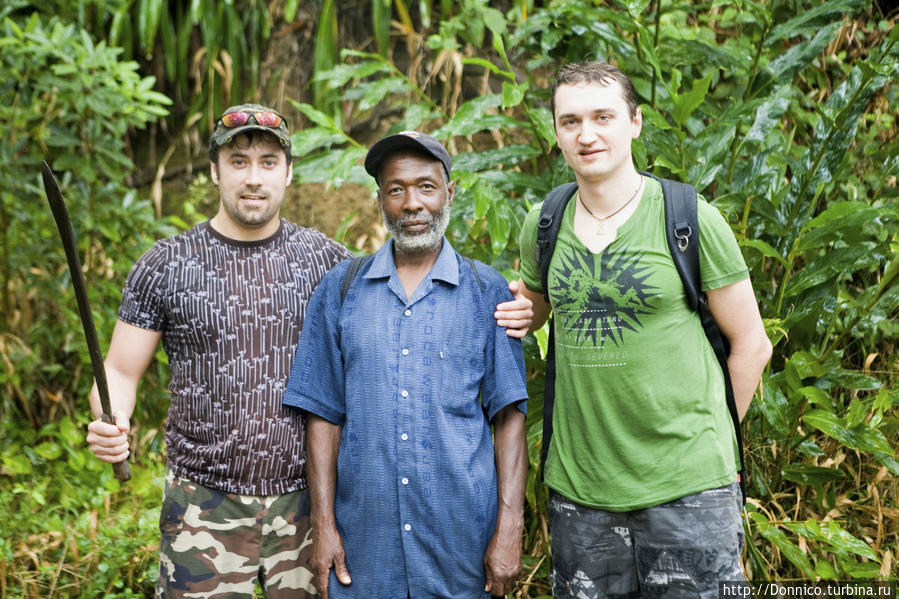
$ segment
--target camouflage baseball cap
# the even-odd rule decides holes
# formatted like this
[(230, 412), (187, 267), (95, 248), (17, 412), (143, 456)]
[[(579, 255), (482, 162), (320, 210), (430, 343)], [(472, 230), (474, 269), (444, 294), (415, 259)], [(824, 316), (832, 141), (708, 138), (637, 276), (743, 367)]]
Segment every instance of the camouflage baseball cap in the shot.
[(276, 110), (257, 104), (244, 104), (227, 108), (216, 122), (210, 141), (210, 146), (224, 146), (237, 135), (252, 130), (266, 131), (274, 135), (285, 149), (290, 152), (290, 133), (287, 127), (286, 121)]

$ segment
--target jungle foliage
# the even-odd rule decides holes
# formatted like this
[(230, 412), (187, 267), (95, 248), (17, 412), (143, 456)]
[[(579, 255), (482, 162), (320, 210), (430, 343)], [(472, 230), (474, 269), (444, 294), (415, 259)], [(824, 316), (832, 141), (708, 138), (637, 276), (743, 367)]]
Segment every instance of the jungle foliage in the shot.
[[(295, 134), (295, 173), (300, 182), (374, 185), (360, 164), (366, 150), (353, 125), (371, 120), (388, 123), (391, 131), (424, 129), (445, 142), (453, 154), (457, 194), (449, 234), (457, 250), (494, 265), (509, 278), (517, 276), (518, 232), (528, 209), (555, 185), (572, 178), (555, 146), (547, 90), (557, 67), (568, 60), (609, 59), (634, 78), (646, 124), (635, 148), (639, 168), (692, 183), (726, 215), (744, 252), (775, 353), (744, 423), (749, 475), (744, 566), (752, 579), (897, 579), (899, 543), (899, 363), (897, 357), (899, 298), (899, 143), (895, 118), (899, 46), (895, 17), (862, 0), (711, 1), (700, 9), (684, 1), (505, 3), (502, 11), (481, 0), (405, 3), (373, 0), (371, 43), (342, 50), (334, 25), (339, 3), (323, 0), (315, 48), (312, 100), (293, 103), (311, 124)], [(142, 596), (155, 581), (156, 527), (163, 458), (159, 431), (165, 407), (165, 354), (143, 385), (134, 434), (134, 480), (123, 489), (91, 455), (83, 441), (90, 370), (62, 257), (37, 174), (40, 159), (50, 157), (73, 213), (101, 339), (109, 337), (123, 279), (134, 260), (153, 240), (187, 225), (172, 214), (163, 218), (126, 183), (131, 164), (128, 132), (165, 116), (169, 101), (128, 56), (137, 49), (154, 54), (148, 21), (111, 26), (130, 0), (63, 4), (74, 14), (27, 16), (11, 11), (0, 28), (0, 182), (0, 289), (4, 327), (0, 334), (0, 505), (7, 516), (0, 525), (0, 596)], [(543, 333), (526, 342), (530, 374), (529, 443), (532, 465), (527, 494), (526, 567), (516, 598), (549, 595), (545, 489), (536, 477), (542, 408)], [(214, 10), (248, 19), (254, 12), (289, 16), (297, 2), (198, 2), (182, 12), (160, 9), (155, 36), (169, 28), (196, 41)], [(211, 82), (222, 74), (214, 68), (183, 96), (169, 94), (210, 117)], [(227, 43), (252, 43), (260, 57), (271, 37), (241, 21)], [(234, 71), (253, 82), (252, 58)], [(141, 9), (166, 3), (136, 0)]]

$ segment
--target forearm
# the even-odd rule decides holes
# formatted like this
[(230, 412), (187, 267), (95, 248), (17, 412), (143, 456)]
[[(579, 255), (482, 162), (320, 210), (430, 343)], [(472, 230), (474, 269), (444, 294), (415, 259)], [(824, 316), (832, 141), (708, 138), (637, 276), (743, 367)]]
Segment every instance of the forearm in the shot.
[(721, 288), (708, 291), (707, 296), (710, 310), (718, 326), (730, 345), (730, 353), (728, 359), (728, 370), (730, 375), (739, 418), (742, 419), (747, 411), (759, 382), (762, 373), (772, 353), (772, 346), (766, 334), (749, 278)]
[(498, 509), (496, 531), (520, 536), (523, 526), (523, 509), (528, 461), (525, 431), (525, 416), (512, 404), (500, 411), (495, 418), (495, 432), (494, 445), (498, 490)]
[[(162, 334), (158, 331), (152, 331), (131, 325), (120, 320), (116, 322), (111, 339), (109, 348), (104, 364), (112, 413), (123, 412), (129, 419), (135, 408), (138, 384), (152, 360)], [(102, 411), (95, 381), (90, 394), (90, 403), (94, 417), (99, 417)]]
[(533, 317), (529, 329), (531, 333), (541, 328), (547, 320), (551, 311), (551, 306), (546, 300), (543, 294), (531, 290), (527, 288), (523, 280), (519, 280), (519, 289), (524, 296), (531, 300), (532, 304)]
[(735, 347), (731, 346), (731, 352), (728, 358), (728, 368), (730, 376), (739, 418), (742, 421), (750, 405), (761, 378), (762, 373), (771, 356), (772, 345), (765, 335), (758, 336), (750, 343), (743, 343)]
[(306, 413), (306, 468), (310, 499), (312, 526), (317, 529), (330, 528), (337, 529), (334, 513), (334, 504), (336, 491), (337, 459), (340, 443), (341, 427), (313, 414)]
[[(135, 379), (131, 376), (118, 370), (107, 361), (105, 365), (105, 370), (111, 410), (112, 413), (123, 412), (126, 417), (130, 419), (136, 405), (137, 389), (139, 379)], [(90, 393), (90, 404), (92, 412), (95, 418), (99, 418), (102, 412), (97, 384), (95, 380)]]

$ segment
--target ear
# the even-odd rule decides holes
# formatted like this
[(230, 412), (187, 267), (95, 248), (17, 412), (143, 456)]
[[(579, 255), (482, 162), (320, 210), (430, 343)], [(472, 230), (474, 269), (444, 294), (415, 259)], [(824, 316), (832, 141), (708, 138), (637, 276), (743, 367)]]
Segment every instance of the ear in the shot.
[(639, 107), (635, 111), (632, 123), (632, 139), (637, 139), (642, 131), (642, 112)]
[(210, 162), (210, 174), (213, 184), (217, 186), (219, 185), (218, 175), (216, 165), (214, 162)]
[(451, 180), (447, 187), (447, 196), (448, 194), (447, 203), (448, 206), (452, 206), (454, 198), (455, 182)]
[(293, 171), (293, 165), (292, 161), (287, 164), (286, 186), (289, 186), (292, 181)]

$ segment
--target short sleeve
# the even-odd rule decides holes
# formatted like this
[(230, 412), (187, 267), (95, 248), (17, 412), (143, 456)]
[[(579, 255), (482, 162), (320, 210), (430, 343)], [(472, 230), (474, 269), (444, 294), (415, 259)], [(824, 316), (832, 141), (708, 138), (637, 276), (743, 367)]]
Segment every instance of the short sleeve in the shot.
[(147, 330), (160, 331), (164, 329), (167, 321), (164, 300), (166, 293), (166, 278), (165, 274), (166, 252), (159, 242), (140, 258), (132, 267), (127, 277), (117, 318), (127, 323)]
[(308, 304), (303, 326), (284, 397), (283, 403), (317, 415), (335, 424), (342, 424), (346, 413), (344, 368), (339, 339), (340, 285), (347, 266), (338, 266), (325, 275), (313, 294)]
[(339, 243), (331, 239), (319, 231), (315, 231), (320, 238), (325, 262), (329, 269), (334, 266), (345, 260), (353, 257), (352, 253)]
[(513, 299), (506, 282), (500, 274), (491, 277), (488, 292), (488, 322), (493, 326), (493, 335), (487, 338), (484, 376), (481, 387), (481, 395), (482, 405), (491, 421), (496, 414), (508, 405), (516, 403), (519, 410), (526, 415), (527, 393), (523, 348), (520, 339), (509, 337), (506, 333), (506, 329), (497, 325), (493, 315), (496, 304)]
[(534, 292), (543, 293), (541, 274), (536, 255), (536, 247), (537, 225), (542, 205), (542, 201), (531, 208), (526, 217), (519, 236), (520, 258), (520, 275), (527, 288)]
[(703, 291), (721, 288), (749, 277), (748, 270), (734, 234), (726, 220), (717, 208), (700, 198), (698, 202), (698, 216), (700, 232), (700, 266)]

